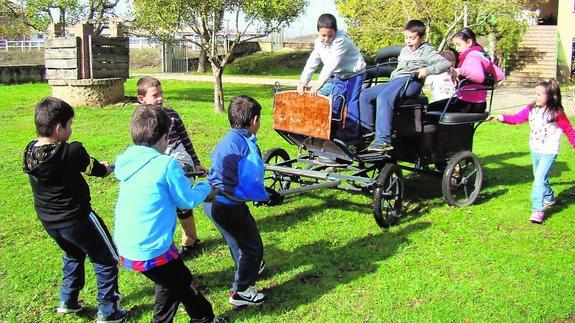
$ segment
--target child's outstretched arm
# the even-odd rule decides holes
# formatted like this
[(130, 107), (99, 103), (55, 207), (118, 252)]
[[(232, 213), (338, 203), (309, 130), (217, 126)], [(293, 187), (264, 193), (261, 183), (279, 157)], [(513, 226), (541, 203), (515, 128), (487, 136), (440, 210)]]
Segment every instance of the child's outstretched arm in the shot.
[(434, 75), (449, 71), (450, 67), (451, 67), (451, 63), (437, 52), (432, 46), (428, 46), (425, 51), (422, 55), (428, 66), (419, 70), (418, 71), (418, 78), (423, 79), (429, 75)]
[(175, 159), (171, 159), (167, 166), (166, 175), (166, 179), (170, 196), (179, 208), (184, 209), (192, 209), (201, 203), (211, 194), (212, 190), (211, 186), (206, 182), (200, 182), (191, 188), (188, 179), (186, 178), (182, 169)]
[(498, 119), (500, 122), (514, 125), (523, 123), (528, 121), (529, 119), (529, 115), (531, 108), (530, 104), (528, 106), (521, 110), (517, 113), (513, 115), (508, 115), (502, 114), (500, 120)]
[(84, 173), (89, 176), (104, 177), (108, 176), (112, 171), (112, 169), (107, 162), (104, 161), (100, 162), (94, 158), (91, 157), (81, 143), (77, 142), (71, 142), (69, 148), (69, 154), (71, 163), (71, 167), (76, 171)]
[(308, 84), (311, 79), (314, 72), (321, 62), (321, 58), (318, 51), (314, 48), (309, 57), (303, 70), (298, 84), (297, 91), (302, 96), (304, 92), (304, 87)]
[(486, 120), (488, 121), (492, 121), (497, 120), (495, 121), (503, 122), (504, 118), (504, 115), (500, 114), (496, 114), (498, 115), (489, 115)]
[(181, 118), (177, 113), (177, 117), (172, 118), (173, 123), (172, 126), (178, 134), (179, 137), (186, 151), (190, 156), (192, 160), (197, 171), (205, 173), (200, 177), (204, 177), (207, 171), (202, 165), (190, 139), (186, 128)]
[(561, 113), (557, 119), (557, 124), (559, 128), (563, 131), (573, 148), (575, 148), (575, 131), (569, 120), (564, 113)]

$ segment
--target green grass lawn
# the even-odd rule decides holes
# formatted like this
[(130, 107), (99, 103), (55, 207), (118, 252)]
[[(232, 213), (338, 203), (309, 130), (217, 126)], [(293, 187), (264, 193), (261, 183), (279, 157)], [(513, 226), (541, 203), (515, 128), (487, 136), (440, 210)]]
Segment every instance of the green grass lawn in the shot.
[[(551, 180), (559, 201), (542, 226), (529, 223), (532, 171), (528, 146), (528, 125), (512, 126), (491, 123), (480, 126), (476, 135), (474, 149), (485, 169), (484, 189), (476, 205), (465, 208), (448, 207), (442, 200), (440, 178), (406, 173), (406, 210), (398, 225), (388, 230), (381, 230), (372, 218), (371, 197), (332, 190), (317, 191), (288, 197), (281, 206), (251, 209), (258, 223), (265, 246), (266, 272), (257, 285), (267, 294), (267, 302), (260, 307), (236, 311), (226, 302), (233, 273), (233, 263), (224, 241), (199, 207), (196, 211), (198, 231), (204, 247), (199, 256), (185, 262), (209, 289), (206, 294), (216, 313), (226, 315), (233, 321), (249, 322), (312, 321), (329, 322), (446, 321), (531, 322), (575, 319), (575, 236), (572, 231), (575, 223), (575, 151), (563, 140), (563, 149), (552, 171)], [(1, 184), (0, 221), (0, 322), (81, 322), (95, 319), (97, 302), (94, 273), (88, 262), (86, 285), (81, 295), (88, 309), (79, 314), (62, 317), (55, 314), (61, 276), (61, 251), (44, 231), (34, 212), (30, 187), (21, 166), (23, 148), (34, 136), (33, 115), (34, 103), (51, 92), (47, 84), (0, 86), (5, 101), (0, 107), (2, 153), (0, 157)], [(180, 112), (203, 163), (208, 167), (211, 150), (228, 129), (227, 115), (213, 115), (212, 86), (208, 83), (163, 81), (167, 104)], [(95, 158), (111, 161), (130, 144), (128, 125), (133, 105), (115, 105), (102, 108), (77, 107), (72, 140), (80, 140)], [(142, 275), (121, 269), (120, 281), (124, 307), (130, 310), (128, 321), (150, 322), (154, 301), (153, 284)], [(259, 143), (263, 151), (278, 146), (286, 147), (292, 156), (297, 152), (272, 130), (272, 87), (226, 84), (226, 103), (233, 95), (248, 94), (257, 98), (264, 108)], [(113, 210), (119, 183), (111, 176), (105, 179), (89, 178), (94, 208), (113, 231)], [(127, 95), (135, 95), (135, 79), (126, 82)], [(181, 309), (175, 321), (187, 322), (187, 314)]]

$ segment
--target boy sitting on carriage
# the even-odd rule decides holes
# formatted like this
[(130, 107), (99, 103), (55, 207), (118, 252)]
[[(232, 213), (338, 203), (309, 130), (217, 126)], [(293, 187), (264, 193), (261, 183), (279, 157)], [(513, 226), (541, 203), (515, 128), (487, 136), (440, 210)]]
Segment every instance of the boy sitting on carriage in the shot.
[[(427, 30), (423, 22), (419, 20), (411, 20), (404, 26), (404, 37), (406, 46), (402, 48), (399, 56), (397, 68), (392, 73), (389, 82), (363, 90), (360, 97), (361, 112), (376, 109), (375, 130), (375, 138), (367, 149), (376, 152), (385, 152), (393, 149), (391, 142), (391, 129), (394, 107), (400, 97), (405, 96), (413, 96), (421, 92), (422, 82), (426, 76), (446, 72), (450, 67), (450, 62), (443, 57), (429, 44), (422, 41)], [(366, 123), (373, 114), (365, 113), (362, 117), (362, 123)]]

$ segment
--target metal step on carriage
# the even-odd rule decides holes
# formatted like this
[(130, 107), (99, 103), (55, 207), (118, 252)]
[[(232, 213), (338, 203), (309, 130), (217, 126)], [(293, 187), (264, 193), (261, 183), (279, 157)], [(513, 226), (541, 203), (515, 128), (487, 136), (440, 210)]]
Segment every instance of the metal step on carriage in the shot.
[[(486, 113), (463, 113), (447, 112), (451, 99), (447, 102), (443, 111), (428, 111), (428, 99), (422, 93), (416, 97), (400, 98), (398, 106), (394, 109), (392, 149), (389, 153), (369, 153), (348, 145), (341, 139), (340, 130), (346, 121), (345, 108), (337, 115), (333, 114), (332, 99), (320, 95), (313, 97), (308, 94), (300, 95), (292, 88), (282, 88), (276, 83), (273, 106), (274, 110), (273, 126), (276, 132), (288, 142), (298, 147), (297, 156), (292, 158), (284, 148), (271, 148), (263, 157), (266, 170), (265, 184), (267, 188), (278, 193), (276, 203), (283, 202), (285, 196), (318, 189), (331, 188), (372, 195), (372, 206), (374, 218), (380, 227), (385, 228), (395, 224), (401, 215), (404, 190), (403, 170), (440, 176), (442, 195), (448, 204), (454, 206), (469, 206), (475, 202), (481, 190), (483, 178), (483, 170), (479, 159), (472, 151), (473, 137), (476, 129), (487, 117), (491, 109), (493, 94), (493, 84), (486, 84), (479, 88), (491, 92)], [(390, 75), (396, 64), (391, 58), (399, 54), (399, 45), (380, 50), (376, 58), (377, 64), (367, 68), (365, 87), (372, 86)], [(360, 146), (367, 146), (371, 135), (363, 133)], [(461, 80), (457, 91), (462, 91), (461, 87), (467, 81)]]

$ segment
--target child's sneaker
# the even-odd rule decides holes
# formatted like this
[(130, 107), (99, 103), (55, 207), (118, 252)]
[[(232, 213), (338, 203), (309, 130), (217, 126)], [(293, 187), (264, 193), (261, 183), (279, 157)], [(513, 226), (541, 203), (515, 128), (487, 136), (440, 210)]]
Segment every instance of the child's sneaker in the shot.
[(259, 266), (258, 271), (258, 275), (261, 275), (263, 272), (265, 268), (265, 264), (264, 260), (262, 260)]
[(552, 200), (543, 200), (543, 206), (544, 210), (545, 210), (556, 204), (556, 200), (554, 199)]
[(98, 311), (97, 319), (97, 323), (117, 323), (122, 322), (125, 318), (127, 314), (127, 311), (123, 309), (118, 309), (118, 310), (113, 313), (113, 314), (108, 316), (104, 316), (99, 312)]
[(373, 152), (384, 152), (388, 151), (393, 150), (393, 146), (389, 143), (385, 142), (379, 143), (374, 141), (368, 146), (367, 150)]
[(230, 293), (229, 302), (231, 304), (238, 307), (247, 306), (259, 305), (264, 302), (265, 294), (257, 292), (254, 286), (250, 286), (244, 291), (233, 291)]
[(210, 320), (208, 317), (197, 319), (199, 318), (192, 318), (190, 321), (190, 323), (227, 323), (227, 319), (224, 317), (214, 317), (214, 318)]
[(544, 212), (542, 211), (533, 211), (531, 215), (530, 221), (533, 223), (541, 224), (543, 222), (544, 218)]
[(196, 239), (196, 240), (193, 244), (188, 246), (182, 245), (179, 251), (179, 252), (182, 257), (183, 258), (187, 258), (193, 256), (193, 254), (197, 252), (201, 248), (200, 243), (200, 239)]
[(82, 303), (80, 302), (76, 302), (75, 304), (69, 305), (64, 302), (61, 302), (56, 310), (57, 313), (60, 314), (76, 313), (82, 310), (83, 308)]

